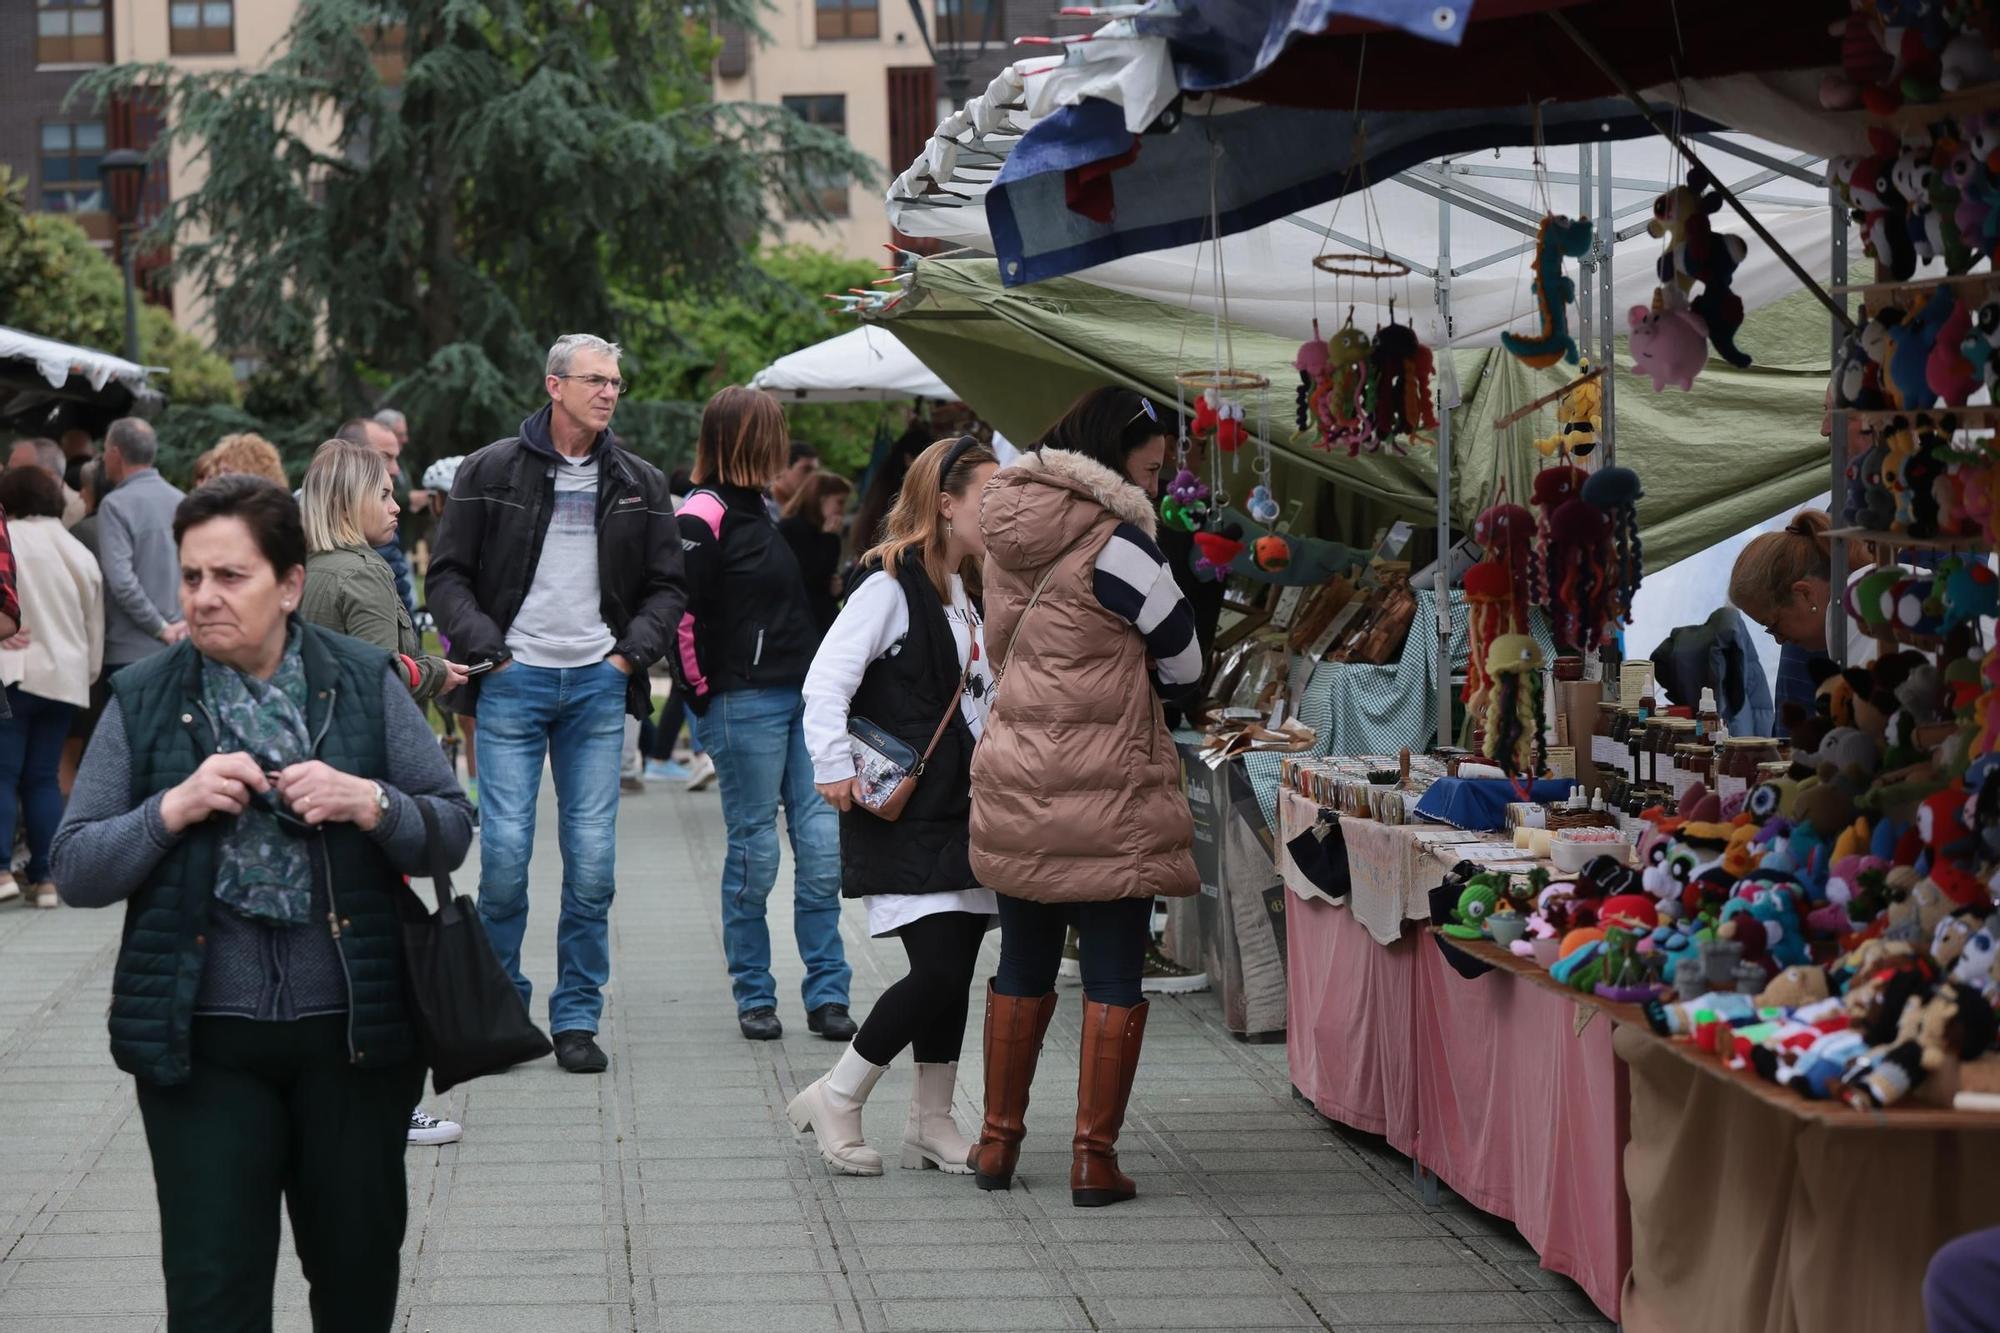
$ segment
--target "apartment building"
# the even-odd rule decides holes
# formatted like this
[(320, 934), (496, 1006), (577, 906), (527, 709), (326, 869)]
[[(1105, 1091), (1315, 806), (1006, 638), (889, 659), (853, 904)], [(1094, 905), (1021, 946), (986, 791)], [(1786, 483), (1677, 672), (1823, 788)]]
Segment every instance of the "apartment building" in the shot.
[[(97, 172), (106, 151), (126, 147), (144, 151), (153, 146), (164, 124), (158, 106), (143, 96), (118, 98), (102, 106), (69, 95), (87, 73), (109, 64), (161, 62), (196, 70), (256, 67), (270, 57), (291, 24), (297, 0), (0, 0), (0, 159), (26, 187), (29, 208), (72, 215), (96, 241), (115, 256), (118, 243)], [(165, 253), (139, 254), (136, 264), (149, 299), (170, 307), (185, 327), (200, 328), (204, 305), (193, 283), (164, 281)], [(155, 219), (171, 199), (199, 185), (203, 168), (193, 152), (183, 147), (149, 169), (142, 216)]]
[[(796, 220), (786, 226), (784, 239), (864, 258), (880, 258), (882, 245), (892, 239), (880, 202), (889, 181), (916, 156), (934, 130), (956, 75), (964, 75), (976, 92), (1008, 58), (1006, 33), (1013, 19), (1028, 23), (1021, 31), (1046, 31), (1049, 7), (1042, 2), (1031, 19), (1006, 12), (1017, 4), (1025, 12), (1028, 0), (780, 0), (763, 15), (764, 39), (727, 27), (714, 81), (717, 99), (785, 105), (810, 122), (839, 130), (877, 166), (871, 178), (848, 188), (833, 187), (820, 196), (833, 221)], [(935, 63), (916, 20), (912, 3), (920, 5), (939, 58)]]

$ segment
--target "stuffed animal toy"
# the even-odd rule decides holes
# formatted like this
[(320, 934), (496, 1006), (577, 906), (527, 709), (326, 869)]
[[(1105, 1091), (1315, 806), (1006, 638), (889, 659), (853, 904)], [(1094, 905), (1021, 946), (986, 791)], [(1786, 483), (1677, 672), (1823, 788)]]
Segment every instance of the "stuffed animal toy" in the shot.
[(1982, 384), (1991, 392), (2000, 385), (2000, 357), (1996, 357), (1995, 350), (2000, 347), (2000, 300), (1987, 300), (1974, 310), (1969, 328), (1961, 342), (1961, 350)]
[(1500, 895), (1495, 883), (1497, 876), (1490, 872), (1472, 876), (1461, 893), (1454, 910), (1452, 922), (1439, 927), (1441, 933), (1456, 939), (1473, 940), (1485, 938), (1484, 924), (1499, 902)]
[(1274, 573), (1286, 569), (1292, 562), (1291, 548), (1286, 539), (1278, 534), (1266, 534), (1256, 540), (1252, 547), (1253, 561), (1257, 568), (1268, 573)]
[(1162, 520), (1181, 531), (1192, 532), (1198, 531), (1207, 518), (1210, 489), (1190, 468), (1182, 467), (1175, 475), (1161, 501)]
[(1846, 1079), (1850, 1104), (1870, 1109), (1896, 1103), (1922, 1084), (1928, 1076), (1964, 1060), (1978, 1057), (1993, 1044), (1996, 1026), (1993, 1007), (1979, 990), (1947, 982), (1924, 1000), (1906, 1004), (1892, 1040), (1876, 1045), (1859, 1067), (1851, 1070)]
[(1467, 674), (1461, 697), (1471, 716), (1482, 716), (1491, 682), (1486, 663), (1494, 641), (1503, 634), (1513, 632), (1516, 627), (1513, 611), (1513, 579), (1506, 565), (1490, 558), (1469, 567), (1463, 579), (1463, 593), (1468, 613)]
[(1797, 1010), (1829, 1000), (1831, 993), (1825, 969), (1806, 963), (1789, 966), (1779, 972), (1755, 999), (1758, 1007)]
[[(1752, 359), (1735, 347), (1734, 338), (1744, 319), (1742, 300), (1732, 291), (1733, 275), (1747, 255), (1747, 245), (1740, 236), (1713, 231), (1710, 219), (1725, 205), (1718, 183), (1707, 171), (1697, 167), (1689, 171), (1686, 183), (1656, 198), (1649, 234), (1668, 237), (1670, 247), (1659, 263), (1659, 277), (1671, 295), (1677, 291), (1693, 313), (1703, 320), (1715, 352), (1732, 365), (1747, 367)], [(1692, 292), (1697, 283), (1701, 293)]]
[(1863, 235), (1865, 252), (1886, 270), (1891, 279), (1906, 282), (1916, 269), (1916, 257), (1906, 220), (1907, 204), (1895, 188), (1892, 176), (1899, 145), (1894, 136), (1879, 128), (1869, 130), (1870, 152), (1867, 156), (1836, 158), (1830, 167)]
[(1526, 632), (1530, 608), (1534, 605), (1533, 588), (1537, 578), (1535, 518), (1528, 510), (1518, 505), (1502, 503), (1488, 508), (1475, 521), (1473, 533), (1475, 539), (1484, 549), (1487, 561), (1498, 564), (1507, 571), (1510, 588), (1504, 632)]
[(1963, 138), (1955, 142), (1942, 171), (1943, 177), (1958, 197), (1953, 219), (1967, 246), (1975, 252), (1991, 249), (1986, 233), (1988, 218), (2000, 199), (1993, 175), (1968, 141)]
[(1575, 298), (1574, 281), (1563, 272), (1564, 258), (1581, 258), (1591, 247), (1594, 231), (1591, 220), (1552, 214), (1545, 216), (1538, 227), (1532, 289), (1538, 306), (1540, 330), (1532, 335), (1501, 334), (1502, 346), (1530, 368), (1543, 369), (1563, 360), (1573, 365), (1579, 361), (1579, 350), (1569, 328), (1567, 307)]
[(1876, 410), (1887, 405), (1882, 393), (1879, 365), (1870, 359), (1859, 330), (1843, 339), (1834, 364), (1830, 384), (1831, 399), (1829, 406), (1859, 411)]
[(1867, 1043), (1857, 1031), (1835, 1027), (1801, 1049), (1783, 1051), (1763, 1046), (1750, 1052), (1750, 1064), (1761, 1076), (1810, 1100), (1829, 1100), (1841, 1093), (1848, 1070), (1867, 1055)]
[(1328, 365), (1329, 389), (1324, 399), (1325, 443), (1328, 448), (1345, 448), (1351, 458), (1365, 449), (1372, 451), (1377, 445), (1372, 406), (1369, 396), (1372, 387), (1369, 372), (1373, 346), (1370, 336), (1348, 323), (1330, 339)]
[(1893, 335), (1893, 348), (1887, 374), (1891, 392), (1898, 405), (1906, 410), (1930, 407), (1937, 401), (1927, 379), (1928, 360), (1941, 330), (1958, 303), (1950, 288), (1939, 288), (1907, 315)]
[[(1597, 446), (1602, 425), (1602, 376), (1583, 381), (1559, 399), (1556, 408), (1557, 427), (1553, 435), (1534, 441), (1538, 451), (1545, 456), (1553, 456), (1560, 452), (1570, 457), (1586, 458)], [(1592, 367), (1587, 356), (1580, 361), (1579, 370), (1587, 374)]]
[(1830, 35), (1841, 37), (1839, 70), (1823, 77), (1819, 91), (1819, 101), (1823, 109), (1845, 111), (1860, 108), (1864, 89), (1878, 87), (1888, 80), (1892, 65), (1881, 43), (1872, 0), (1856, 0), (1853, 10), (1844, 20), (1837, 20), (1829, 30)]
[(1631, 623), (1633, 603), (1643, 577), (1643, 549), (1637, 517), (1637, 504), (1644, 496), (1643, 485), (1637, 473), (1625, 467), (1609, 466), (1590, 474), (1582, 487), (1581, 498), (1604, 512), (1611, 523), (1613, 537), (1615, 610), (1620, 623)]
[(1958, 150), (1958, 143), (1949, 136), (1938, 136), (1928, 147), (1928, 159), (1916, 173), (1924, 191), (1928, 210), (1925, 219), (1928, 241), (1943, 258), (1949, 274), (1965, 273), (1984, 253), (1976, 233), (1969, 237), (1959, 226), (1957, 219), (1961, 197), (1948, 169)]
[(1561, 465), (1541, 470), (1535, 475), (1530, 498), (1539, 514), (1536, 536), (1538, 556), (1532, 565), (1532, 594), (1536, 603), (1546, 603), (1549, 593), (1548, 585), (1555, 575), (1547, 565), (1552, 538), (1551, 527), (1555, 511), (1570, 500), (1579, 497), (1586, 474), (1575, 466)]
[(1936, 216), (1930, 197), (1929, 183), (1930, 161), (1933, 149), (1933, 137), (1928, 127), (1915, 126), (1905, 130), (1898, 147), (1891, 174), (1892, 183), (1907, 205), (1906, 224), (1920, 266), (1933, 262), (1940, 256), (1935, 229)]
[(1395, 321), (1392, 299), (1389, 323), (1378, 329), (1374, 335), (1370, 357), (1375, 391), (1374, 422), (1376, 438), (1388, 443), (1416, 429), (1418, 424), (1408, 414), (1408, 381), (1415, 372), (1420, 341), (1414, 329)]
[(1986, 36), (1975, 28), (1946, 20), (1953, 31), (1938, 53), (1938, 85), (1944, 92), (1949, 93), (1991, 81), (2000, 75), (2000, 70)]
[(1484, 755), (1512, 774), (1537, 774), (1541, 771), (1544, 740), (1541, 729), (1541, 703), (1540, 672), (1544, 662), (1542, 651), (1530, 635), (1511, 633), (1496, 638), (1489, 651), (1486, 670), (1491, 681), (1484, 721)]
[(1196, 548), (1196, 558), (1192, 567), (1198, 577), (1218, 582), (1227, 578), (1229, 565), (1245, 550), (1241, 525), (1226, 522), (1218, 530), (1194, 532), (1193, 541)]
[(1926, 382), (1930, 390), (1947, 406), (1963, 406), (1981, 383), (1981, 373), (1964, 354), (1964, 345), (1972, 324), (1974, 309), (1967, 301), (1955, 301), (1949, 315), (1939, 329), (1926, 364)]
[(1947, 631), (1961, 625), (1975, 624), (1982, 618), (2000, 616), (2000, 580), (1990, 566), (1981, 562), (1961, 561), (1946, 578), (1943, 592), (1945, 611), (1940, 625)]
[(1775, 889), (1758, 892), (1753, 898), (1732, 897), (1722, 908), (1717, 931), (1718, 938), (1734, 940), (1744, 945), (1744, 960), (1764, 969), (1768, 976), (1775, 977), (1783, 968), (1806, 964), (1809, 958), (1795, 905), (1789, 894)]
[(1886, 77), (1862, 90), (1863, 107), (1879, 118), (1892, 114), (1907, 102), (1929, 102), (1937, 99), (1941, 66), (1941, 54), (1949, 35), (1943, 24), (1939, 0), (1876, 0), (1876, 34), (1891, 63)]
[(1551, 629), (1558, 643), (1592, 651), (1601, 643), (1606, 626), (1620, 617), (1617, 555), (1608, 514), (1580, 498), (1563, 502), (1551, 517), (1545, 559), (1548, 583), (1547, 602), (1551, 615)]
[(1957, 983), (1978, 989), (1990, 1000), (2000, 1000), (2000, 916), (1989, 915), (1976, 931), (1964, 940), (1951, 964), (1951, 979)]
[(1293, 363), (1300, 375), (1296, 398), (1296, 426), (1301, 433), (1317, 429), (1323, 442), (1331, 432), (1332, 422), (1324, 400), (1331, 391), (1330, 354), (1328, 344), (1320, 336), (1318, 321), (1314, 320), (1312, 337), (1301, 344)]
[(1272, 494), (1268, 485), (1261, 483), (1254, 487), (1246, 504), (1246, 509), (1251, 518), (1262, 524), (1269, 525), (1276, 522), (1282, 510)]
[(1949, 787), (1926, 798), (1918, 806), (1917, 823), (1918, 835), (1932, 857), (1927, 878), (1952, 902), (1962, 906), (1990, 902), (1984, 882), (1966, 868), (1964, 862), (1970, 850), (1969, 833), (1961, 819), (1966, 793), (1962, 788)]
[(1628, 311), (1629, 345), (1634, 359), (1633, 372), (1651, 377), (1655, 393), (1670, 385), (1688, 391), (1706, 363), (1709, 332), (1701, 317), (1685, 307), (1665, 305), (1656, 298), (1655, 308), (1635, 305)]

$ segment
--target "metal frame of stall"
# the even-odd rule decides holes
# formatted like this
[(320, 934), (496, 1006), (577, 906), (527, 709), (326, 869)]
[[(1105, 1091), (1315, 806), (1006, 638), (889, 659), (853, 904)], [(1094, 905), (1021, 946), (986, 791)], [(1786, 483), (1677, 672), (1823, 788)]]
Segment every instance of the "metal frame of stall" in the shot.
[[(1617, 176), (1614, 171), (1612, 142), (1578, 145), (1576, 172), (1481, 165), (1450, 156), (1397, 173), (1388, 179), (1437, 199), (1439, 253), (1433, 266), (1295, 216), (1285, 220), (1342, 242), (1380, 251), (1432, 282), (1444, 336), (1438, 350), (1449, 351), (1453, 337), (1450, 280), (1533, 251), (1542, 215), (1474, 183), (1480, 179), (1535, 179), (1578, 188), (1579, 214), (1611, 219), (1612, 228), (1599, 227), (1590, 252), (1581, 259), (1577, 291), (1580, 329), (1593, 344), (1594, 365), (1603, 368), (1603, 427), (1599, 437), (1606, 462), (1616, 461), (1613, 267), (1615, 245), (1646, 230), (1653, 198), (1679, 183)], [(1452, 712), (1457, 693), (1451, 665), (1451, 412), (1461, 404), (1451, 358), (1442, 357), (1438, 386), (1436, 519), (1438, 543), (1435, 590), (1437, 744), (1452, 744)], [(1759, 166), (1760, 170), (1728, 187), (1740, 200), (1796, 206), (1811, 201), (1756, 193), (1761, 187), (1784, 177), (1826, 190), (1833, 215), (1833, 268), (1843, 281), (1846, 268), (1846, 213), (1823, 169), (1826, 158), (1809, 153), (1781, 159), (1731, 142), (1717, 134), (1693, 134), (1688, 139)], [(1523, 235), (1523, 243), (1456, 265), (1451, 245), (1451, 215), (1455, 208)], [(1845, 468), (1845, 422), (1836, 416), (1832, 445), (1835, 506), (1838, 510)], [(1646, 198), (1615, 209), (1614, 190), (1640, 191)], [(1833, 322), (1833, 347), (1837, 352), (1844, 330)], [(1644, 212), (1648, 217), (1620, 227), (1619, 220)]]

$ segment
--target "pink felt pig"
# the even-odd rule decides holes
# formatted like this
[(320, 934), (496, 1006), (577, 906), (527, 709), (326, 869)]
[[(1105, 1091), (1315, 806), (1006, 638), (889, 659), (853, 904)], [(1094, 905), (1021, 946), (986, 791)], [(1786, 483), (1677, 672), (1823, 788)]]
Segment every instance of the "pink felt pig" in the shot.
[(1668, 306), (1656, 312), (1645, 306), (1632, 306), (1627, 316), (1631, 331), (1629, 342), (1634, 359), (1633, 372), (1651, 377), (1656, 393), (1671, 385), (1688, 391), (1707, 361), (1707, 326), (1700, 316), (1685, 307)]

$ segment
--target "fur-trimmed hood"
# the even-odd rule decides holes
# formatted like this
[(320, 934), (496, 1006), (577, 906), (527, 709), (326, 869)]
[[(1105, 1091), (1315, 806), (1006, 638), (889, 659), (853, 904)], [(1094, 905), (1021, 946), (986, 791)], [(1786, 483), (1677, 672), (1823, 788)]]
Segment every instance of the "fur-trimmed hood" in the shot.
[(1156, 534), (1157, 518), (1154, 504), (1142, 489), (1096, 461), (1073, 451), (1046, 448), (1025, 453), (993, 477), (983, 498), (981, 524), (988, 556), (1009, 569), (1032, 569), (1047, 565), (1080, 538), (1107, 512), (1152, 536)]

